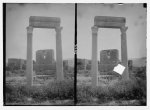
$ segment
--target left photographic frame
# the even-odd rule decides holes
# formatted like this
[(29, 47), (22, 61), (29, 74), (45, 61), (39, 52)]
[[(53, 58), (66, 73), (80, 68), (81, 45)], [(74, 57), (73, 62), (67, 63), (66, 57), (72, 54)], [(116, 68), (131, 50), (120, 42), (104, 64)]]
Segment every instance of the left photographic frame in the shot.
[(4, 73), (3, 82), (4, 87), (3, 91), (4, 95), (4, 106), (15, 105), (40, 105), (45, 106), (56, 105), (60, 106), (67, 105), (71, 106), (75, 104), (74, 101), (75, 84), (74, 77), (74, 42), (75, 8), (75, 4), (71, 3), (3, 3), (3, 17), (4, 22), (3, 26), (4, 33), (3, 37), (4, 41)]

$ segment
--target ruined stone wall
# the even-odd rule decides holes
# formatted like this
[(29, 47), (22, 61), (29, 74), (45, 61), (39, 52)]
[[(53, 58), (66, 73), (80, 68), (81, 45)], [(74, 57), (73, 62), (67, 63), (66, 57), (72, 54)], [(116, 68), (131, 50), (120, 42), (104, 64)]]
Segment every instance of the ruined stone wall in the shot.
[(54, 62), (54, 50), (50, 49), (46, 49), (48, 50), (38, 50), (36, 53), (36, 64), (53, 64)]
[(54, 50), (50, 49), (46, 49), (48, 50), (38, 50), (36, 53), (36, 63), (34, 67), (36, 72), (43, 72), (49, 70), (56, 70), (56, 66), (54, 58)]
[(100, 53), (100, 60), (99, 69), (100, 73), (107, 72), (109, 72), (113, 70), (115, 66), (119, 63), (119, 54), (117, 49), (110, 49), (108, 50), (102, 50)]

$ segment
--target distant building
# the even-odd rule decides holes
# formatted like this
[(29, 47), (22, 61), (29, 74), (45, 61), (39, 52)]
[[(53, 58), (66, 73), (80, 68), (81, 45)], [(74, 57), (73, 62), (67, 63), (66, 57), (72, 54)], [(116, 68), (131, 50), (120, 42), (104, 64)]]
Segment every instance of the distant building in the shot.
[(100, 61), (99, 68), (100, 74), (104, 74), (104, 75), (109, 73), (113, 71), (114, 67), (119, 63), (119, 53), (117, 49), (107, 49), (109, 50), (104, 50), (100, 51)]
[(63, 60), (63, 68), (65, 71), (69, 71), (73, 72), (74, 68), (74, 58), (69, 58), (71, 59), (67, 59)]
[[(77, 58), (77, 69), (80, 70), (86, 70), (88, 63), (89, 65), (91, 61), (87, 59), (85, 59)], [(73, 58), (71, 59), (67, 59), (63, 61), (64, 63), (65, 68), (67, 66), (68, 67), (72, 67), (73, 69), (74, 65), (74, 59)]]
[(141, 57), (143, 58), (133, 58), (129, 60), (132, 60), (132, 66), (135, 67), (145, 67), (147, 62), (146, 63), (147, 58), (145, 57)]
[(110, 49), (106, 50), (102, 50), (100, 53), (100, 64), (115, 64), (119, 62), (119, 53), (117, 49)]
[(47, 49), (45, 50), (40, 50), (36, 51), (36, 64), (53, 64), (55, 62), (54, 59), (54, 50), (52, 49)]
[[(55, 71), (56, 70), (56, 66), (54, 58), (54, 50), (52, 49), (47, 49), (45, 50), (37, 50), (36, 53), (36, 63), (34, 67), (36, 72), (42, 72), (50, 70), (54, 70)], [(47, 72), (46, 74), (48, 74)]]
[(64, 64), (67, 66), (72, 67), (74, 67), (74, 60), (75, 59), (72, 58), (64, 60)]
[(87, 70), (87, 64), (88, 66), (91, 62), (91, 61), (87, 59), (83, 59), (79, 58), (77, 60), (77, 69), (80, 70)]
[(8, 65), (7, 65), (10, 70), (14, 70), (25, 69), (26, 64), (26, 60), (22, 59), (13, 58), (9, 58), (8, 61)]
[(133, 62), (132, 60), (128, 60), (128, 69), (131, 70), (132, 70)]

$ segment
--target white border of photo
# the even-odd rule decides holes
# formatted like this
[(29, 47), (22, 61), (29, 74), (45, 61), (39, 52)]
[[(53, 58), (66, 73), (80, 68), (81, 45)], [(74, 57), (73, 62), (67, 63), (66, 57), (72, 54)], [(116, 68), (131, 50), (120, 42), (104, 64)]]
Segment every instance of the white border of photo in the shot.
[(150, 94), (149, 96), (150, 90), (150, 80), (149, 82), (150, 77), (149, 72), (150, 74), (150, 65), (147, 65), (147, 106), (3, 106), (3, 59), (3, 26), (3, 3), (147, 3), (147, 59), (147, 64), (150, 64), (150, 60), (149, 55), (150, 57), (150, 51), (149, 52), (148, 50), (150, 50), (150, 34), (148, 30), (150, 29), (150, 9), (149, 4), (150, 6), (150, 1), (148, 0), (110, 0), (112, 1), (108, 0), (42, 0), (44, 1), (40, 0), (1, 0), (0, 11), (1, 20), (0, 21), (1, 28), (0, 31), (1, 35), (0, 40), (0, 71), (1, 75), (0, 76), (0, 110), (35, 110), (59, 110), (57, 109), (66, 110), (92, 110), (90, 109), (97, 110), (134, 110), (132, 109), (139, 110), (146, 110), (150, 109)]

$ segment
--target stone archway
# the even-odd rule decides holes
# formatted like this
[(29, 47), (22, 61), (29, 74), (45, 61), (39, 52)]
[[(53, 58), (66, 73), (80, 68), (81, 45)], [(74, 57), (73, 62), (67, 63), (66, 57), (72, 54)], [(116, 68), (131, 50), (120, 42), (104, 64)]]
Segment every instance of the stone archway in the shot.
[(92, 78), (92, 86), (98, 86), (98, 69), (97, 52), (97, 38), (98, 28), (113, 28), (120, 29), (121, 33), (121, 57), (122, 65), (126, 67), (124, 71), (122, 76), (124, 80), (125, 79), (129, 79), (128, 67), (128, 63), (127, 48), (126, 34), (126, 30), (129, 28), (125, 26), (126, 20), (124, 17), (119, 17), (103, 16), (95, 16), (94, 21), (94, 26), (90, 29), (92, 29), (92, 66), (91, 70)]
[(62, 48), (61, 33), (62, 27), (60, 27), (60, 18), (54, 17), (48, 17), (34, 16), (30, 16), (29, 21), (29, 26), (27, 28), (27, 57), (26, 74), (27, 82), (27, 86), (32, 86), (33, 79), (32, 81), (33, 75), (33, 68), (32, 51), (32, 44), (33, 28), (42, 28), (55, 29), (56, 33), (56, 76), (58, 81), (59, 79), (59, 81), (64, 79), (63, 69), (62, 52)]

